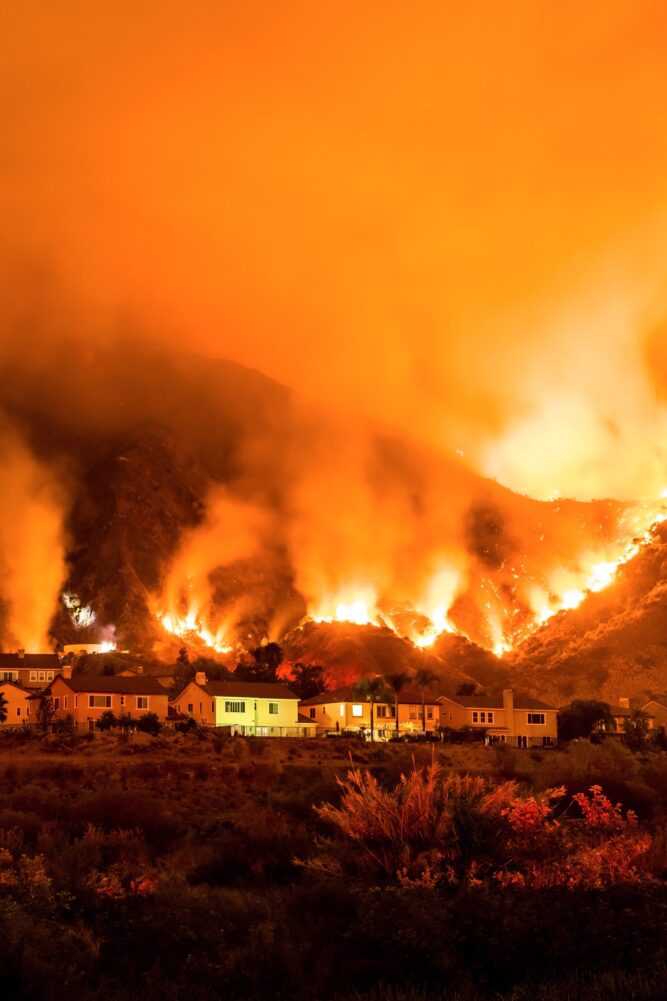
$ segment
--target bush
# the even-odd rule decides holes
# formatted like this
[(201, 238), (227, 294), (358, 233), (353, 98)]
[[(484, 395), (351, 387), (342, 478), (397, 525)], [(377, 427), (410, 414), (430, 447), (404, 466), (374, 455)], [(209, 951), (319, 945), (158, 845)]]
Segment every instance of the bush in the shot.
[(159, 721), (158, 717), (156, 713), (144, 713), (138, 720), (136, 726), (138, 731), (149, 734), (152, 736), (157, 736), (162, 729), (162, 725)]

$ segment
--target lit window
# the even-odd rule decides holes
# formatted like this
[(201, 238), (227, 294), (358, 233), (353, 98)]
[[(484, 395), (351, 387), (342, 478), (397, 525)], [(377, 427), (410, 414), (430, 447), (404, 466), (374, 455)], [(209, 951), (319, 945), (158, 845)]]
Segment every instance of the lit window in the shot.
[(377, 714), (378, 718), (395, 718), (395, 706), (379, 705), (377, 707)]
[(271, 702), (268, 704), (268, 708), (269, 714), (277, 715), (279, 711), (279, 704), (276, 702)]
[(230, 713), (245, 713), (245, 701), (225, 701), (225, 712)]
[(362, 717), (363, 713), (363, 708), (361, 704), (352, 704), (352, 717)]
[(527, 713), (527, 723), (531, 725), (545, 725), (545, 713)]
[(149, 708), (149, 701), (148, 697), (144, 696), (137, 696), (137, 709), (141, 709), (146, 710)]
[(343, 717), (345, 713), (345, 709), (344, 704), (340, 704), (340, 716)]

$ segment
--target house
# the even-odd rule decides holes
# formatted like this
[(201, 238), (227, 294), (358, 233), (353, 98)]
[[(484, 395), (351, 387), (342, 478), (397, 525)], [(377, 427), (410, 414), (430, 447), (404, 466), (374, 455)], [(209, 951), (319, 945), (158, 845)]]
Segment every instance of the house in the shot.
[(440, 696), (440, 726), (458, 729), (465, 727), (484, 730), (489, 742), (504, 742), (520, 748), (554, 746), (557, 742), (557, 709), (532, 698), (515, 694), (512, 689), (506, 689), (498, 695)]
[[(369, 731), (371, 724), (371, 704), (360, 696), (352, 684), (302, 701), (299, 710), (316, 724), (319, 733), (352, 729)], [(422, 708), (421, 693), (413, 689), (403, 689), (398, 695), (398, 726), (399, 734), (422, 732)], [(373, 707), (374, 725), (373, 737), (381, 739), (393, 737), (396, 732), (396, 706), (393, 696), (390, 702), (376, 702)], [(426, 730), (432, 732), (438, 727), (440, 707), (436, 696), (427, 695), (425, 702)]]
[(0, 681), (12, 681), (24, 688), (33, 690), (43, 689), (54, 679), (61, 669), (61, 660), (56, 654), (27, 654), (24, 649), (19, 649), (16, 653), (0, 653)]
[(2, 681), (0, 685), (0, 693), (4, 698), (4, 703), (7, 715), (4, 721), (0, 720), (0, 726), (11, 726), (24, 725), (34, 721), (33, 702), (31, 698), (31, 691), (12, 681)]
[(171, 705), (176, 712), (185, 714), (201, 725), (229, 728), (230, 732), (243, 735), (270, 736), (313, 736), (316, 729), (310, 721), (299, 721), (299, 699), (285, 684), (252, 682), (231, 680), (219, 681), (208, 681), (205, 672), (197, 672), (195, 676), (172, 701)]
[(657, 729), (661, 727), (667, 728), (667, 696), (663, 696), (656, 697), (641, 707), (642, 712), (647, 715), (649, 729)]
[[(631, 708), (629, 699), (625, 697), (618, 698), (618, 706), (610, 706), (610, 714), (613, 720), (613, 732), (622, 737), (626, 731), (626, 723), (632, 719), (635, 711)], [(655, 726), (656, 718), (652, 711), (648, 711), (647, 706), (638, 711), (643, 714), (646, 720), (647, 730), (653, 730)], [(601, 731), (608, 730), (604, 721), (596, 728)]]
[(128, 715), (136, 719), (147, 713), (155, 713), (161, 722), (166, 721), (168, 710), (168, 691), (154, 678), (141, 676), (125, 677), (106, 675), (72, 675), (71, 665), (63, 665), (61, 674), (54, 679), (43, 694), (52, 698), (54, 711), (54, 722), (71, 718), (75, 724), (83, 725), (92, 730), (97, 720), (107, 711), (113, 712), (115, 716)]

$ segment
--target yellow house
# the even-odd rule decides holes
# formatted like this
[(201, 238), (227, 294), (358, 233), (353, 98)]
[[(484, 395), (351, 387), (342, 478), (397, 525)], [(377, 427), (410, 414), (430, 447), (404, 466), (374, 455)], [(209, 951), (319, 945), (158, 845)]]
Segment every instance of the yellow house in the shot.
[(286, 685), (278, 683), (251, 682), (231, 680), (219, 681), (209, 681), (204, 672), (198, 672), (169, 705), (177, 712), (191, 717), (200, 725), (229, 728), (232, 733), (243, 735), (264, 736), (313, 736), (316, 728), (310, 723), (299, 719), (299, 699)]
[(161, 723), (166, 720), (168, 709), (168, 692), (155, 678), (139, 676), (127, 677), (104, 675), (72, 675), (71, 665), (63, 665), (62, 673), (56, 677), (43, 694), (53, 699), (54, 723), (71, 718), (75, 724), (82, 725), (92, 730), (103, 713), (110, 711), (117, 717), (130, 715), (135, 720), (148, 713), (155, 713)]
[(11, 726), (24, 725), (34, 721), (34, 714), (32, 710), (31, 691), (25, 689), (15, 682), (5, 681), (0, 683), (0, 694), (5, 698), (6, 719), (0, 722), (1, 726)]
[(485, 731), (490, 742), (503, 742), (518, 747), (549, 747), (557, 744), (557, 709), (532, 698), (514, 694), (513, 689), (505, 689), (502, 694), (471, 696), (441, 696), (439, 700), (440, 706), (440, 726), (456, 729), (468, 727)]
[[(300, 711), (317, 725), (318, 732), (349, 730), (370, 731), (371, 719), (371, 704), (358, 695), (354, 686), (350, 685), (304, 700), (300, 704)], [(404, 688), (398, 695), (398, 734), (417, 733), (423, 730), (421, 692)], [(378, 739), (391, 738), (396, 734), (396, 707), (393, 698), (391, 702), (379, 702), (374, 704), (374, 737)], [(428, 732), (433, 732), (439, 724), (440, 707), (436, 696), (427, 693), (425, 701), (425, 727)]]
[(647, 716), (648, 729), (659, 729), (661, 726), (667, 728), (667, 696), (660, 696), (651, 700), (641, 708), (643, 713)]

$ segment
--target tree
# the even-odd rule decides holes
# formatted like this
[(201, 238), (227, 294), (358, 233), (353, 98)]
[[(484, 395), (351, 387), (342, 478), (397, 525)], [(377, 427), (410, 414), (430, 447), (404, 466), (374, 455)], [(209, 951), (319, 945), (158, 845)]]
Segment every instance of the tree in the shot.
[(370, 703), (370, 724), (371, 740), (374, 741), (374, 706), (376, 702), (388, 702), (391, 698), (391, 694), (387, 690), (384, 680), (381, 676), (370, 676), (359, 679), (354, 686), (354, 690), (357, 696), (364, 699)]
[(96, 724), (97, 729), (104, 731), (108, 731), (118, 726), (119, 722), (112, 710), (105, 710), (101, 715), (97, 721)]
[(0, 693), (0, 723), (4, 723), (6, 721), (8, 713), (7, 704), (7, 700), (4, 693)]
[(162, 724), (159, 721), (157, 714), (153, 712), (143, 714), (138, 720), (136, 727), (138, 731), (150, 734), (152, 736), (157, 736), (160, 732), (162, 728)]
[(640, 708), (632, 712), (631, 716), (625, 719), (623, 723), (626, 744), (633, 749), (639, 749), (646, 741), (648, 737), (648, 720), (645, 714)]
[(177, 659), (176, 664), (188, 665), (190, 663), (189, 656), (186, 646), (182, 646), (179, 650)]
[(324, 677), (324, 668), (319, 665), (308, 665), (301, 663), (295, 663), (292, 668), (292, 676), (290, 682), (290, 687), (299, 698), (301, 700), (314, 697), (322, 693), (326, 688)]
[(234, 673), (237, 678), (241, 680), (260, 682), (274, 682), (278, 681), (277, 672), (283, 660), (282, 650), (279, 644), (272, 642), (259, 646), (251, 651), (252, 662), (248, 663), (240, 662)]
[(37, 714), (37, 724), (44, 733), (48, 732), (55, 716), (55, 711), (51, 695), (44, 695), (41, 699)]
[(405, 687), (410, 679), (410, 675), (406, 672), (396, 672), (385, 675), (385, 682), (394, 694), (395, 718), (395, 726), (396, 738), (399, 734), (399, 708), (398, 697), (400, 693)]
[(415, 673), (414, 680), (420, 690), (422, 706), (422, 732), (426, 734), (425, 698), (425, 694), (426, 690), (432, 687), (437, 681), (438, 677), (433, 671), (426, 667), (421, 667)]
[(477, 684), (473, 681), (468, 682), (462, 682), (456, 690), (456, 695), (463, 696), (471, 696), (475, 695), (477, 688)]
[(606, 730), (613, 731), (613, 721), (608, 704), (597, 700), (574, 700), (569, 707), (565, 707), (558, 715), (559, 738), (566, 741), (578, 738), (589, 738), (594, 729), (601, 725)]

